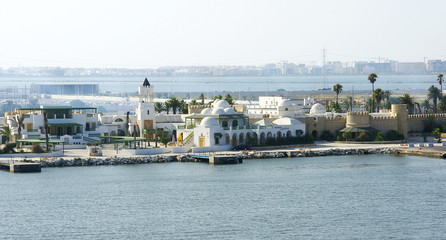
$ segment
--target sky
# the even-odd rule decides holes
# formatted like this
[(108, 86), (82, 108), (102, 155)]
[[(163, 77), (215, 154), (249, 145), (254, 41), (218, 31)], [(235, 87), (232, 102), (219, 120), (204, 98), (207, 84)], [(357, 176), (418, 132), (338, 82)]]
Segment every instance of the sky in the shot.
[(440, 0), (273, 0), (170, 0), (147, 1), (129, 0), (124, 1), (102, 0), (29, 0), (0, 0), (0, 67), (35, 66), (148, 68), (167, 66), (213, 65), (258, 65), (286, 60), (295, 63), (318, 64), (322, 63), (322, 50), (325, 46), (327, 61), (346, 61), (361, 60), (376, 61), (385, 59), (422, 62), (426, 59), (446, 59), (446, 1)]

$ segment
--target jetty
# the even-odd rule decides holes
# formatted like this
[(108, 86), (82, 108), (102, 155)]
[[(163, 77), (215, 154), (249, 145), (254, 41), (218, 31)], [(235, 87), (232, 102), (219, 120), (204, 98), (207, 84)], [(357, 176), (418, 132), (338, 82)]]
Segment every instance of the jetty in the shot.
[(3, 169), (8, 170), (11, 172), (23, 172), (21, 173), (30, 172), (41, 172), (41, 165), (40, 163), (32, 162), (26, 162), (11, 160), (0, 160), (0, 169)]
[(198, 161), (207, 162), (210, 164), (239, 164), (243, 162), (242, 158), (241, 156), (233, 155), (215, 155), (215, 152), (214, 154), (204, 155), (194, 154), (190, 154), (187, 156), (193, 158)]

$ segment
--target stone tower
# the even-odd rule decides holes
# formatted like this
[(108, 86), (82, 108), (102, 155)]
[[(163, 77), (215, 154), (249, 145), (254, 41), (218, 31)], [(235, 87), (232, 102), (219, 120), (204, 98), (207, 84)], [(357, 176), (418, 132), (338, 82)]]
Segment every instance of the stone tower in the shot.
[(397, 130), (400, 134), (404, 135), (404, 137), (407, 141), (408, 135), (408, 114), (407, 105), (405, 104), (392, 104), (391, 107), (391, 115), (397, 118)]
[(147, 139), (152, 140), (154, 137), (154, 132), (156, 123), (155, 116), (155, 111), (153, 97), (154, 90), (154, 86), (150, 84), (147, 78), (145, 78), (142, 85), (138, 87), (139, 101), (137, 109), (136, 107), (137, 120), (138, 128), (139, 126), (140, 137), (144, 137)]

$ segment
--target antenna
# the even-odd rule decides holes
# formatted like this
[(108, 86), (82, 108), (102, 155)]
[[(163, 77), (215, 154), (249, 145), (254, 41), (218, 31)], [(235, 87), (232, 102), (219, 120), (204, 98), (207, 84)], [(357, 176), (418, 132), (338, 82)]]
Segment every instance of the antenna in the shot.
[(326, 67), (325, 69), (326, 62), (325, 64), (326, 59), (325, 56), (326, 58), (325, 51), (325, 45), (323, 48), (323, 72), (324, 84), (324, 88), (326, 88)]

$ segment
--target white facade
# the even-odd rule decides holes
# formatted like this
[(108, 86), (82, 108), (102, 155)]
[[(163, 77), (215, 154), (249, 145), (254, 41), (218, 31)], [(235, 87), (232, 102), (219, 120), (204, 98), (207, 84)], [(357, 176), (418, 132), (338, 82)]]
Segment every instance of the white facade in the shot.
[[(235, 146), (243, 144), (248, 144), (253, 141), (259, 145), (264, 144), (269, 137), (275, 139), (289, 137), (294, 137), (305, 133), (305, 125), (297, 120), (286, 117), (281, 118), (266, 126), (254, 124), (250, 125), (248, 116), (241, 114), (234, 114), (230, 109), (214, 108), (210, 110), (204, 109), (201, 114), (197, 114), (189, 115), (186, 119), (186, 128), (178, 130), (178, 134), (189, 134), (193, 133), (193, 142), (196, 147), (211, 147), (223, 145), (228, 145)], [(187, 129), (188, 125), (192, 127)]]

